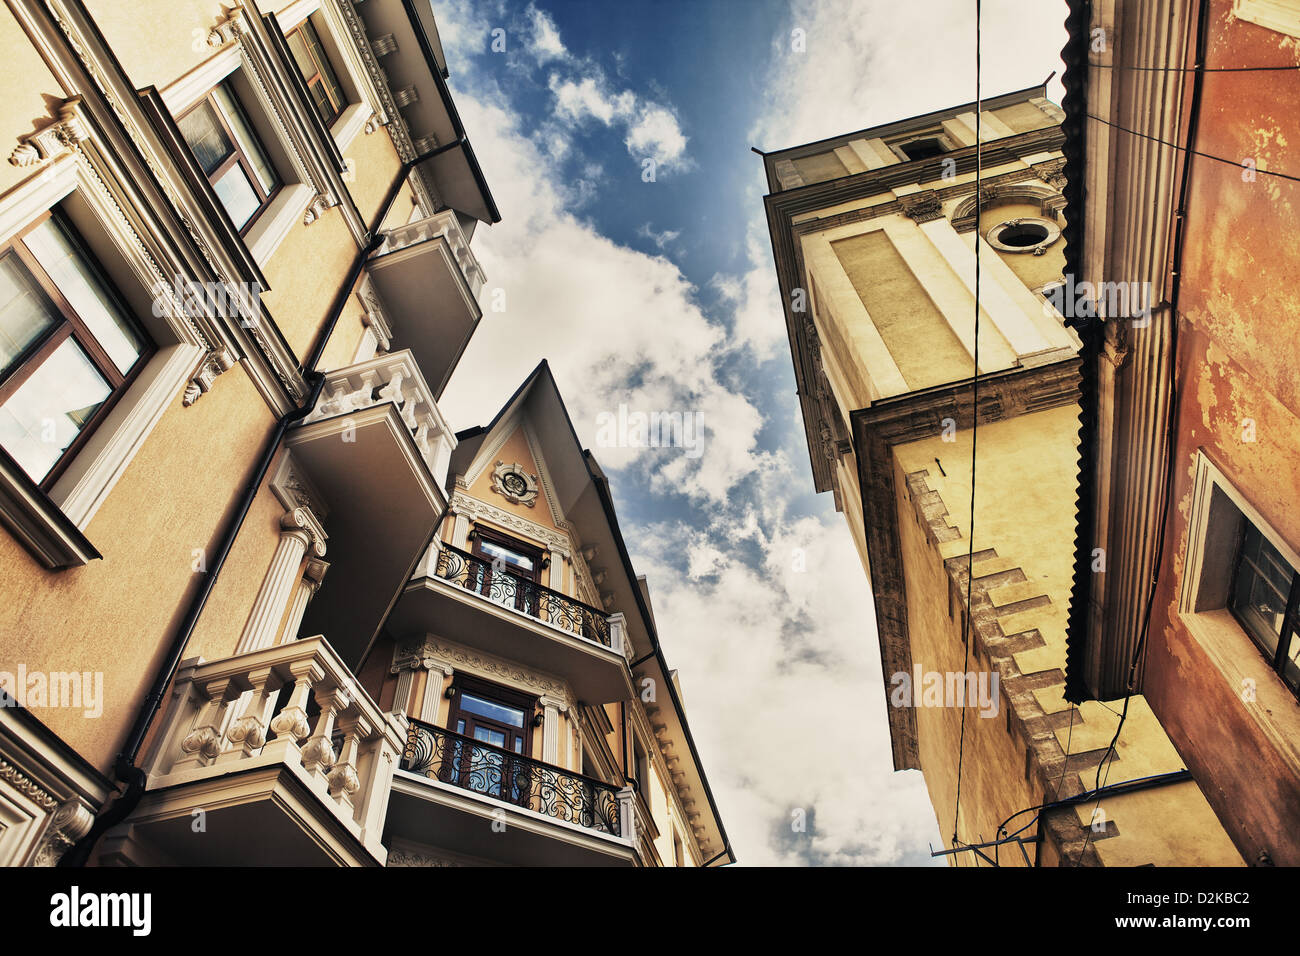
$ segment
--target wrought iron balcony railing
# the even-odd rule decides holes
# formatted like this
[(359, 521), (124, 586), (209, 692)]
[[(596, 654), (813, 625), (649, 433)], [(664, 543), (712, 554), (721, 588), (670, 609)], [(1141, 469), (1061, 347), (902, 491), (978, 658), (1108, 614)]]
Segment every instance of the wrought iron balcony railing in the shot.
[(447, 544), (440, 544), (435, 567), (436, 575), (503, 606), (513, 608), (534, 618), (609, 648), (621, 651), (621, 640), (616, 644), (612, 636), (610, 616), (576, 599), (506, 571), (500, 566)]
[(631, 791), (518, 754), (412, 718), (401, 763), (401, 769), (569, 823), (624, 839), (627, 835), (625, 828), (632, 825), (630, 805)]

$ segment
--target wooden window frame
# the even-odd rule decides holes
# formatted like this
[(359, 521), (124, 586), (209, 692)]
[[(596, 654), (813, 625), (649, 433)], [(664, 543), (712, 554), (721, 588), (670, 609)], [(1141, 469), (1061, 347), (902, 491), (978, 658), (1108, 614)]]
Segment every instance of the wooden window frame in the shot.
[[(73, 338), (111, 389), (110, 394), (85, 424), (47, 473), (36, 483), (41, 490), (48, 493), (80, 450), (137, 378), (158, 348), (152, 337), (138, 321), (105, 270), (67, 217), (53, 210), (48, 210), (0, 244), (0, 259), (14, 255), (36, 284), (44, 301), (61, 320), (31, 343), (9, 370), (0, 373), (0, 406), (9, 401), (18, 390), (68, 338)], [(93, 333), (24, 243), (24, 238), (42, 225), (55, 219), (89, 268), (92, 278), (128, 319), (142, 343), (142, 347), (130, 369), (124, 374), (117, 367)]]
[[(294, 67), (302, 74), (301, 66), (292, 55), (291, 37), (295, 34), (303, 34), (309, 56), (315, 65), (316, 71), (311, 77), (302, 75), (303, 83), (308, 88), (309, 97), (313, 84), (321, 84), (334, 111), (331, 116), (320, 116), (327, 129), (331, 129), (351, 104), (346, 99), (347, 92), (339, 78), (339, 71), (329, 59), (328, 52), (321, 38), (321, 30), (310, 20), (313, 14), (309, 14), (298, 24), (285, 33), (285, 43), (289, 48)], [(322, 65), (312, 51), (313, 44), (305, 40), (307, 29), (315, 36), (315, 47), (319, 49), (334, 77), (337, 90), (337, 104), (322, 72)], [(316, 108), (315, 100), (310, 100), (312, 108)]]
[[(285, 186), (285, 177), (276, 167), (272, 152), (257, 129), (231, 80), (236, 70), (222, 79), (175, 118), (178, 125), (183, 119), (206, 104), (210, 106), (230, 143), (233, 150), (212, 173), (205, 173), (200, 163), (199, 169), (205, 176), (215, 192), (216, 184), (237, 162), (241, 167), (245, 177), (259, 199), (259, 207), (238, 230), (239, 236), (246, 236)], [(223, 109), (215, 96), (216, 89), (224, 87), (241, 113), (252, 135), (256, 137), (276, 178), (275, 186), (268, 191), (263, 187), (250, 159), (246, 155), (237, 135), (231, 127)], [(218, 196), (217, 204), (225, 211), (225, 206)], [(192, 154), (194, 150), (186, 143)]]
[[(500, 749), (532, 759), (533, 725), (537, 712), (537, 697), (527, 692), (512, 688), (472, 675), (456, 673), (451, 686), (455, 690), (448, 713), (447, 729), (459, 733), (456, 722), (463, 717), (460, 705), (462, 694), (467, 691), (476, 696), (481, 696), (522, 710), (525, 715), (522, 729), (499, 724), (508, 734), (522, 735), (522, 751), (516, 751), (512, 745)], [(499, 722), (466, 712), (464, 716), (468, 726), (471, 721), (495, 724)], [(472, 737), (471, 732), (464, 735)]]

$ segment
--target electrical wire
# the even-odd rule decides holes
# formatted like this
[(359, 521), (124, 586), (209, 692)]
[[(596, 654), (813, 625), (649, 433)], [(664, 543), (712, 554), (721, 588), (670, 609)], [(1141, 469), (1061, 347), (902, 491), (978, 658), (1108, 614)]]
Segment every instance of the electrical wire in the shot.
[(1089, 60), (1089, 68), (1096, 68), (1138, 72), (1197, 73), (1269, 72), (1274, 71), (1300, 71), (1300, 65), (1277, 65), (1238, 67), (1220, 67), (1216, 68), (1200, 67), (1165, 67), (1133, 66), (1121, 64), (1113, 64), (1095, 63)]
[[(976, 0), (976, 37), (975, 118), (976, 148), (975, 213), (977, 226), (975, 233), (974, 335), (973, 346), (974, 375), (972, 380), (971, 479), (967, 576), (966, 612), (963, 617), (963, 635), (965, 647), (965, 659), (963, 673), (969, 673), (969, 664), (973, 614), (972, 595), (975, 522), (976, 455), (979, 368), (978, 355), (980, 324), (980, 235), (978, 227), (980, 212), (980, 190), (982, 174), (982, 121), (981, 52), (982, 0)], [(964, 752), (964, 735), (968, 707), (962, 707), (952, 842), (957, 845)]]
[[(1248, 169), (1239, 162), (1212, 154), (1190, 149), (1168, 141), (1156, 136), (1133, 130), (1118, 123), (1104, 119), (1088, 112), (1088, 118), (1126, 133), (1158, 143), (1165, 146), (1197, 156), (1232, 166), (1238, 169)], [(1254, 167), (1250, 171), (1263, 175), (1271, 176), (1293, 182), (1300, 182), (1300, 177), (1292, 174), (1261, 169)]]
[[(1172, 254), (1171, 285), (1168, 314), (1170, 343), (1169, 406), (1166, 428), (1164, 454), (1167, 465), (1159, 513), (1159, 521), (1150, 586), (1141, 628), (1127, 677), (1124, 703), (1114, 735), (1098, 766), (1096, 790), (1100, 791), (1103, 767), (1116, 751), (1118, 741), (1126, 720), (1139, 666), (1149, 632), (1160, 572), (1160, 562), (1166, 535), (1168, 514), (1173, 495), (1175, 469), (1172, 460), (1176, 445), (1176, 431), (1179, 414), (1178, 357), (1178, 307), (1188, 198), (1192, 165), (1191, 157), (1197, 155), (1227, 163), (1222, 158), (1198, 152), (1193, 148), (1198, 133), (1208, 32), (1209, 0), (1201, 0), (1196, 29), (1194, 78), (1187, 130), (1187, 145), (1182, 148), (1146, 134), (1134, 133), (1184, 152)], [(1090, 843), (1093, 829), (1090, 825), (1074, 867), (1080, 865)], [(1300, 181), (1297, 177), (1274, 173), (1281, 178)], [(1100, 805), (1100, 794), (1092, 818)], [(1111, 767), (1106, 767), (1107, 779)]]

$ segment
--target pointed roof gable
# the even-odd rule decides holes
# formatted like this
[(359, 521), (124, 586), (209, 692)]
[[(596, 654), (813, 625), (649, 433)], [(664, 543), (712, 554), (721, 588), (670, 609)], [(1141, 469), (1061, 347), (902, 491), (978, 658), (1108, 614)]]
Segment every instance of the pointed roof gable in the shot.
[(460, 487), (466, 476), (476, 476), (495, 462), (496, 452), (520, 426), (535, 444), (534, 455), (541, 472), (542, 494), (554, 505), (556, 524), (576, 537), (576, 546), (596, 549), (589, 566), (607, 571), (601, 588), (611, 597), (609, 606), (625, 612), (628, 636), (636, 656), (629, 664), (638, 689), (648, 677), (656, 689), (656, 700), (645, 705), (661, 744), (668, 741), (681, 761), (682, 774), (673, 781), (678, 787), (706, 795), (707, 807), (694, 821), (704, 841), (716, 848), (710, 863), (734, 863), (734, 857), (693, 740), (673, 674), (661, 651), (644, 577), (636, 574), (619, 527), (607, 478), (590, 451), (582, 447), (546, 359), (540, 362), (488, 425), (467, 429), (457, 434), (458, 444), (450, 461), (450, 472)]

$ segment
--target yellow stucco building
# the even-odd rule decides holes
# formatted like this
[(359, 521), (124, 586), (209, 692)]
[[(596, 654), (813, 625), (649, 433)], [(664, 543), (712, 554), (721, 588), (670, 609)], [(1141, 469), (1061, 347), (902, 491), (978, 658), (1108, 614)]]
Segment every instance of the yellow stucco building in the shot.
[(579, 445), (545, 362), (483, 427), (457, 432), (437, 403), (482, 314), (485, 275), (470, 245), (476, 226), (501, 218), (447, 87), (447, 65), (431, 6), (412, 0), (156, 0), (13, 0), (0, 8), (0, 128), (9, 139), (0, 182), (0, 685), (0, 863), (385, 865), (534, 864), (717, 866), (734, 860), (655, 628), (647, 584), (632, 569), (599, 464)]
[[(921, 769), (952, 865), (1036, 865), (1239, 864), (1242, 860), (1140, 692), (1128, 701), (1123, 735), (1109, 752), (1120, 718), (1118, 708), (1092, 699), (1075, 708), (1065, 700), (1068, 614), (1074, 570), (1079, 417), (1080, 338), (1063, 321), (1067, 212), (1063, 115), (1041, 86), (763, 155), (770, 193), (765, 202), (816, 489), (831, 492), (845, 518), (873, 590), (895, 770)], [(1108, 790), (1090, 797), (1099, 777)]]

